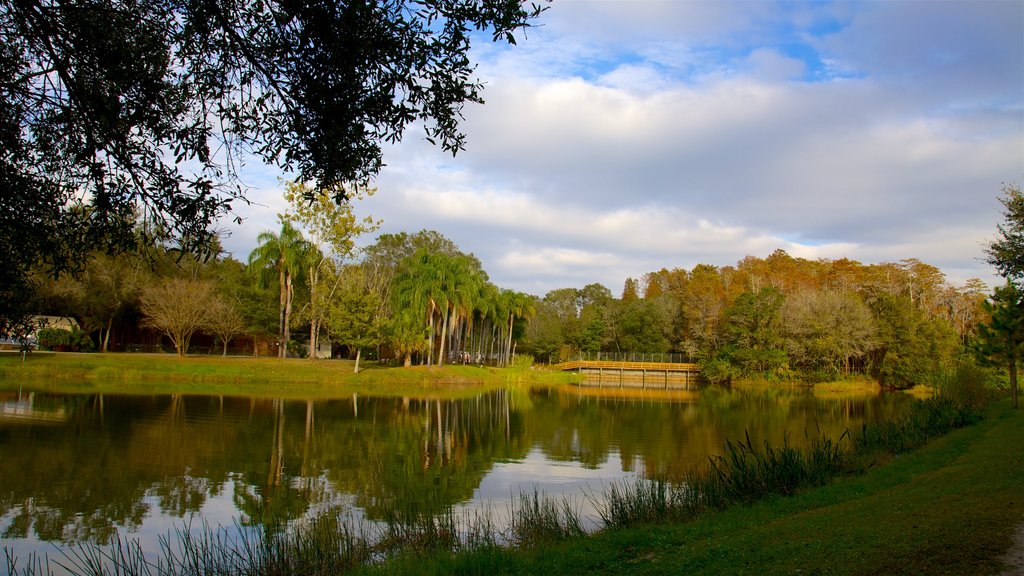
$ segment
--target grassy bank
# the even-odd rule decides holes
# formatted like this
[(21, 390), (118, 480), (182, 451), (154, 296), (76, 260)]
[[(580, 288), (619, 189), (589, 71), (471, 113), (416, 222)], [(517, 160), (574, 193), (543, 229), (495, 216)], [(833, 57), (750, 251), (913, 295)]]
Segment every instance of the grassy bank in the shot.
[(1024, 459), (1018, 447), (1024, 444), (1024, 413), (1003, 402), (990, 409), (988, 417), (980, 423), (932, 440), (925, 446), (860, 475), (839, 479), (831, 484), (790, 497), (775, 496), (755, 504), (707, 512), (688, 522), (660, 523), (607, 530), (589, 536), (522, 549), (487, 547), (460, 554), (441, 554), (426, 558), (408, 554), (383, 565), (364, 567), (361, 573), (474, 574), (883, 574), (997, 574), (1003, 569), (1000, 558), (1011, 545), (1014, 531), (1024, 518)]
[(571, 381), (574, 375), (536, 370), (524, 370), (469, 366), (421, 367), (384, 367), (372, 362), (361, 362), (360, 374), (353, 374), (353, 361), (203, 356), (180, 357), (160, 354), (114, 354), (33, 353), (23, 362), (18, 354), (0, 354), (0, 389), (17, 390), (19, 386), (54, 392), (88, 392), (92, 393), (228, 395), (298, 399), (323, 399), (348, 396), (354, 393), (389, 396), (454, 397), (471, 395), (517, 382), (529, 384), (559, 384)]

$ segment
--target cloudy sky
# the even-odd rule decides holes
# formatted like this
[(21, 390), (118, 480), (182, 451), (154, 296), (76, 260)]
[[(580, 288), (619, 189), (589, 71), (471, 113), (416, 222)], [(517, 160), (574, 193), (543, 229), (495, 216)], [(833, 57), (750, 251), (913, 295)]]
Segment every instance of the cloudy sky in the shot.
[[(665, 268), (734, 264), (746, 255), (765, 257), (778, 248), (807, 259), (849, 257), (869, 264), (915, 258), (940, 267), (954, 284), (975, 276), (996, 283), (981, 251), (1002, 218), (998, 198), (1004, 183), (1024, 184), (1024, 1), (821, 3), (556, 0), (518, 47), (479, 41), (473, 51), (487, 104), (466, 108), (467, 150), (454, 158), (427, 143), (414, 127), (399, 146), (385, 148), (386, 167), (375, 183), (379, 193), (355, 206), (357, 212), (383, 218), (382, 232), (437, 230), (479, 258), (496, 285), (540, 295), (554, 288), (600, 282), (619, 295), (626, 277)], [(260, 230), (275, 228), (275, 214), (284, 210), (274, 172), (250, 166), (253, 206), (239, 209), (244, 225), (225, 224), (225, 247), (241, 259), (248, 255)]]

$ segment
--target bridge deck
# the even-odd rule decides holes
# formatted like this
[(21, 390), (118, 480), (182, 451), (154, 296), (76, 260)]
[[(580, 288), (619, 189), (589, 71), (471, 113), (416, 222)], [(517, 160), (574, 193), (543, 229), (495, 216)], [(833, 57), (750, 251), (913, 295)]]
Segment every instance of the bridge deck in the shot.
[(585, 369), (639, 371), (664, 372), (676, 372), (699, 373), (699, 366), (694, 363), (673, 363), (641, 362), (573, 360), (554, 365), (552, 369), (560, 371), (574, 371)]

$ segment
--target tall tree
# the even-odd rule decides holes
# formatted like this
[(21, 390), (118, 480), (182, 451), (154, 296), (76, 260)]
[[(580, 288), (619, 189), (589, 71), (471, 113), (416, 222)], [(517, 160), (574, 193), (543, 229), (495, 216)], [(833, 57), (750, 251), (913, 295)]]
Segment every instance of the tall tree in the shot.
[[(139, 242), (130, 224), (138, 206), (149, 235), (164, 229), (184, 250), (196, 249), (214, 238), (213, 223), (246, 193), (236, 174), (246, 156), (253, 156), (347, 198), (347, 183), (365, 184), (383, 165), (381, 144), (400, 140), (408, 124), (421, 121), (428, 140), (455, 154), (466, 145), (459, 128), (464, 104), (482, 102), (470, 55), (471, 29), (491, 31), (494, 39), (511, 42), (544, 8), (506, 1), (394, 2), (342, 1), (309, 2), (212, 0), (192, 2), (104, 0), (73, 2), (1, 0), (0, 11), (0, 171), (0, 270), (0, 331), (6, 332), (19, 308), (19, 291), (32, 289), (27, 274), (39, 261), (57, 270), (74, 269), (82, 254), (101, 245), (123, 248)], [(89, 217), (67, 207), (87, 205), (93, 209)]]
[(992, 296), (984, 304), (986, 310), (991, 316), (990, 322), (979, 325), (976, 352), (986, 361), (1006, 368), (1009, 375), (1013, 406), (1018, 408), (1018, 383), (1017, 372), (1019, 363), (1024, 361), (1024, 292), (1011, 281), (1004, 286), (996, 288)]
[(279, 309), (278, 356), (282, 358), (287, 357), (287, 346), (290, 339), (290, 325), (296, 277), (302, 274), (312, 248), (299, 231), (294, 228), (288, 220), (282, 219), (282, 226), (278, 235), (266, 230), (257, 237), (259, 245), (249, 256), (249, 268), (259, 274), (261, 284), (265, 285), (271, 282), (273, 277), (277, 278), (280, 292)]
[(990, 243), (986, 250), (988, 257), (987, 262), (994, 266), (1003, 277), (1019, 282), (1024, 280), (1024, 197), (1019, 186), (1011, 184), (1003, 188), (1004, 196), (1000, 200), (1004, 208), (1005, 222), (998, 225), (998, 238)]
[[(309, 296), (307, 316), (310, 322), (309, 358), (315, 360), (321, 326), (329, 310), (329, 304), (336, 289), (340, 276), (329, 269), (343, 263), (354, 256), (356, 238), (379, 229), (380, 221), (368, 216), (361, 218), (356, 216), (352, 202), (339, 204), (333, 201), (331, 190), (317, 190), (303, 183), (291, 182), (285, 184), (284, 198), (290, 205), (283, 218), (300, 226), (305, 230), (307, 238), (314, 249), (309, 251), (306, 260), (306, 285), (309, 291)], [(350, 195), (350, 200), (356, 200), (375, 194), (375, 189), (368, 189)]]
[(781, 292), (774, 288), (765, 288), (755, 293), (748, 292), (741, 295), (734, 304), (727, 309), (724, 333), (730, 359), (749, 373), (770, 373), (785, 367), (788, 361), (784, 348), (781, 311), (785, 298)]
[(876, 329), (870, 310), (855, 293), (827, 289), (817, 290), (803, 289), (786, 298), (783, 308), (783, 321), (789, 358), (794, 365), (813, 370), (821, 370), (834, 375), (850, 372), (855, 361), (863, 358), (877, 346)]

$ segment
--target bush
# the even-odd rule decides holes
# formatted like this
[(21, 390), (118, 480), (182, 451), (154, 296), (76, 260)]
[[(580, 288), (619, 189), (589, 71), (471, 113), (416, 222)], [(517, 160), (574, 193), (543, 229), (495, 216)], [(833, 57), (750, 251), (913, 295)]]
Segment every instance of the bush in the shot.
[(701, 376), (710, 383), (717, 384), (728, 383), (735, 377), (739, 376), (738, 370), (726, 359), (718, 357), (700, 363)]
[(89, 352), (94, 350), (93, 342), (87, 333), (77, 327), (72, 330), (60, 328), (44, 328), (38, 332), (37, 341), (39, 348), (45, 350), (66, 351), (79, 352), (77, 351)]
[(39, 330), (37, 337), (37, 342), (40, 349), (47, 350), (56, 350), (62, 347), (69, 347), (71, 343), (72, 335), (70, 331), (62, 328), (47, 328)]

